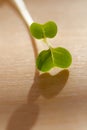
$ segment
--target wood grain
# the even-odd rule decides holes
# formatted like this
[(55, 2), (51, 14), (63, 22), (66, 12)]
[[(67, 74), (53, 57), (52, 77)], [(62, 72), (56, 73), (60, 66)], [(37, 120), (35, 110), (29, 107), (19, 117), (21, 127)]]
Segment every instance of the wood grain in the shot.
[(43, 23), (49, 20), (53, 20), (56, 21), (59, 27), (59, 32), (57, 36), (50, 41), (56, 46), (60, 46), (65, 47), (70, 50), (72, 54), (73, 60), (71, 67), (67, 70), (63, 70), (58, 69), (52, 70), (51, 74), (56, 75), (54, 76), (47, 74), (43, 74), (41, 75), (36, 72), (35, 67), (35, 59), (36, 53), (42, 49), (42, 47), (41, 42), (37, 41), (36, 43), (38, 50), (35, 49), (35, 43), (31, 39), (29, 35), (28, 29), (16, 9), (8, 1), (4, 0), (0, 0), (0, 130), (50, 130), (87, 130), (87, 69), (87, 10), (87, 0), (43, 0), (45, 1), (39, 0), (25, 0), (27, 6), (34, 20), (38, 22)]

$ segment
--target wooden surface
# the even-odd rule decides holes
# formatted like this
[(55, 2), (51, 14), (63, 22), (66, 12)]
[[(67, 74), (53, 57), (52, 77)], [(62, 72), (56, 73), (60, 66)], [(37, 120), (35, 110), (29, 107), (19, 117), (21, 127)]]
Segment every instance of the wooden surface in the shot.
[[(51, 72), (54, 76), (47, 74), (41, 74), (35, 73), (35, 57), (37, 53), (34, 42), (32, 42), (27, 28), (24, 22), (18, 13), (12, 5), (8, 1), (0, 0), (0, 130), (87, 130), (87, 0), (25, 0), (28, 8), (34, 20), (38, 22), (43, 23), (49, 20), (55, 20), (59, 27), (59, 34), (55, 38), (50, 41), (56, 46), (60, 46), (65, 47), (71, 51), (73, 59), (73, 62), (71, 66), (68, 70), (64, 70), (56, 69)], [(35, 44), (39, 46), (37, 50), (41, 50), (42, 45), (39, 42)]]

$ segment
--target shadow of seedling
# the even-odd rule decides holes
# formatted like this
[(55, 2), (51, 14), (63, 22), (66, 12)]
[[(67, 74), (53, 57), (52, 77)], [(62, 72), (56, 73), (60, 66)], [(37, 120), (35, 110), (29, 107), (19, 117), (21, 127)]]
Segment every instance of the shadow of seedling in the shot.
[(68, 79), (69, 75), (69, 71), (67, 70), (62, 70), (62, 71), (57, 74), (58, 75), (53, 76), (48, 73), (45, 73), (39, 76), (37, 82), (38, 85), (37, 85), (39, 89), (41, 95), (45, 97), (46, 98), (51, 98), (58, 95), (64, 87)]
[(38, 105), (34, 103), (30, 104), (25, 104), (21, 105), (18, 109), (17, 107), (17, 110), (15, 110), (10, 119), (6, 130), (31, 130), (31, 129), (35, 123), (37, 119), (38, 115), (39, 109)]
[(41, 75), (37, 74), (36, 74), (33, 85), (32, 85), (28, 95), (27, 103), (22, 105), (13, 112), (12, 116), (11, 116), (6, 130), (31, 130), (32, 128), (35, 124), (37, 120), (39, 113), (39, 106), (36, 101), (39, 97), (41, 95), (45, 97), (46, 98), (51, 98), (58, 95), (60, 92), (64, 87), (68, 79), (69, 73), (69, 71), (68, 70), (64, 70), (60, 72), (54, 76), (50, 75), (49, 73), (45, 73)]
[(39, 113), (39, 106), (37, 102), (35, 102), (38, 98), (40, 94), (39, 93), (38, 88), (37, 88), (35, 83), (36, 79), (37, 78), (39, 73), (36, 72), (38, 71), (36, 71), (33, 85), (32, 85), (28, 95), (27, 102), (27, 103), (22, 105), (15, 110), (12, 114), (8, 123), (6, 130), (31, 130), (32, 128), (35, 124), (37, 120)]
[(35, 81), (32, 86), (29, 92), (28, 97), (28, 102), (33, 101), (31, 102), (35, 102), (38, 98), (40, 96), (42, 96), (49, 99), (50, 98), (52, 98), (56, 96), (61, 92), (65, 85), (68, 79), (69, 75), (69, 70), (63, 70), (61, 71), (57, 74), (53, 76), (53, 75), (48, 74), (50, 73), (44, 73), (40, 75), (38, 75), (35, 79)]
[(39, 105), (35, 102), (39, 96), (38, 90), (35, 84), (35, 81), (37, 80), (35, 80), (38, 76), (39, 72), (38, 74), (36, 71), (34, 81), (33, 85), (32, 85), (28, 95), (28, 98), (27, 103), (22, 105), (15, 110), (12, 114), (8, 123), (6, 130), (31, 130), (32, 128), (35, 124), (37, 120), (39, 113)]

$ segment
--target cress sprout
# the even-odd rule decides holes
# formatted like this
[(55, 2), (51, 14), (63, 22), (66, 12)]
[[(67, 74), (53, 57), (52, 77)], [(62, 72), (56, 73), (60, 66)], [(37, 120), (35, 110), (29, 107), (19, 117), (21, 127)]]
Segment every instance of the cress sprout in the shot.
[(58, 29), (56, 23), (53, 21), (49, 21), (44, 24), (41, 24), (33, 22), (30, 27), (30, 31), (33, 37), (35, 37), (37, 39), (45, 39), (43, 40), (46, 44), (47, 42), (48, 48), (48, 50), (45, 50), (41, 51), (36, 60), (36, 65), (39, 70), (43, 72), (46, 72), (55, 67), (66, 68), (67, 68), (71, 65), (72, 61), (72, 57), (69, 51), (66, 49), (62, 47), (59, 47), (55, 48), (51, 47), (51, 44), (50, 46), (47, 40), (47, 38), (51, 38), (55, 37), (58, 31)]

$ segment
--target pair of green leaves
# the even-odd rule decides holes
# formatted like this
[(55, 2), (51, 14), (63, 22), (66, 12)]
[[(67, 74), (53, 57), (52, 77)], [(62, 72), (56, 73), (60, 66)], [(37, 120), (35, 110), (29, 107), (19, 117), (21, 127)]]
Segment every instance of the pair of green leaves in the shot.
[(30, 27), (31, 34), (36, 38), (39, 39), (43, 39), (47, 37), (48, 38), (53, 38), (57, 33), (57, 25), (52, 21), (50, 21), (44, 24), (32, 23)]
[[(69, 51), (64, 48), (60, 47), (54, 48), (50, 46), (49, 45), (49, 49), (48, 50), (44, 50), (41, 52), (40, 53), (37, 58), (36, 61), (36, 65), (39, 70), (43, 72), (46, 72), (55, 67), (66, 68), (70, 66), (72, 61), (72, 57)], [(40, 39), (53, 38), (57, 33), (57, 26), (55, 22), (51, 21), (48, 22), (44, 24), (32, 23), (30, 27), (30, 31), (32, 35), (33, 36), (38, 39)]]
[(42, 51), (37, 58), (36, 65), (38, 69), (44, 72), (49, 71), (51, 68), (56, 67), (65, 68), (69, 67), (72, 61), (71, 55), (68, 50), (64, 49), (66, 48), (59, 47), (57, 48), (51, 48), (47, 50)]

